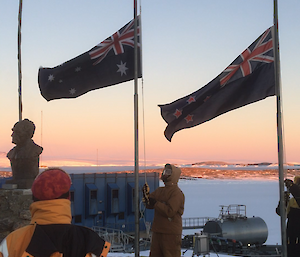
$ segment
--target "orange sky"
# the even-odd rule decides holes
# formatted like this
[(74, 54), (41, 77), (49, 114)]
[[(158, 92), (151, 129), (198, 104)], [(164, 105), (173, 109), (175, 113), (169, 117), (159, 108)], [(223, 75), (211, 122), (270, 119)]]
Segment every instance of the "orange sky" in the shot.
[[(250, 2), (233, 0), (230, 6), (222, 0), (212, 0), (199, 5), (200, 1), (191, 1), (187, 4), (176, 0), (172, 6), (160, 1), (144, 1), (142, 17), (143, 35), (143, 76), (144, 100), (142, 96), (142, 83), (139, 79), (139, 127), (140, 165), (171, 163), (191, 163), (211, 160), (233, 162), (277, 162), (276, 107), (276, 98), (272, 97), (225, 114), (198, 126), (175, 133), (171, 143), (166, 140), (163, 134), (166, 124), (160, 115), (158, 104), (165, 104), (196, 91), (214, 78), (225, 68), (268, 27), (273, 24), (273, 1), (254, 0)], [(44, 148), (41, 158), (43, 166), (53, 161), (59, 166), (65, 163), (100, 164), (134, 164), (133, 101), (133, 81), (90, 92), (76, 99), (58, 100), (47, 102), (40, 94), (37, 81), (37, 75), (39, 66), (52, 67), (73, 58), (86, 51), (112, 34), (132, 18), (132, 1), (118, 0), (118, 7), (112, 2), (91, 0), (92, 9), (84, 3), (57, 9), (54, 2), (43, 3), (33, 0), (24, 5), (22, 31), (23, 117), (32, 120), (36, 125), (35, 142)], [(285, 142), (285, 156), (287, 162), (300, 162), (300, 120), (297, 113), (300, 108), (298, 79), (299, 63), (297, 54), (300, 43), (299, 30), (300, 22), (299, 18), (300, 2), (279, 2), (280, 27), (281, 73), (282, 77)], [(17, 28), (18, 3), (0, 4), (0, 35), (2, 39), (0, 50), (0, 166), (8, 164), (5, 155), (14, 146), (11, 142), (11, 129), (18, 118), (18, 111)], [(117, 18), (110, 14), (111, 9), (118, 13)], [(99, 17), (107, 22), (98, 26)], [(255, 5), (261, 5), (258, 11)], [(257, 17), (253, 21), (254, 11)], [(74, 14), (79, 19), (73, 20)]]

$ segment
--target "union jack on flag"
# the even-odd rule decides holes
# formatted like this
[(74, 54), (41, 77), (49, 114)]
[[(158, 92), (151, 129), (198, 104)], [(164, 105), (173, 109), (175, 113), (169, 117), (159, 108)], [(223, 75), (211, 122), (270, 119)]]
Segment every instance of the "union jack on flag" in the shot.
[[(134, 20), (132, 20), (126, 25), (118, 31), (116, 32), (111, 36), (103, 41), (99, 44), (94, 49), (89, 52), (91, 59), (98, 59), (92, 65), (96, 65), (100, 63), (113, 48), (113, 50), (115, 55), (121, 54), (125, 52), (124, 51), (123, 45), (126, 45), (131, 47), (134, 48)], [(139, 16), (138, 17), (138, 21), (137, 34), (139, 37), (140, 33), (139, 20)], [(138, 45), (139, 47), (139, 42)]]
[(221, 87), (225, 86), (228, 81), (232, 78), (234, 78), (236, 73), (240, 72), (241, 73), (236, 75), (239, 77), (244, 77), (251, 74), (255, 69), (255, 67), (262, 62), (266, 63), (270, 63), (274, 61), (273, 50), (273, 42), (271, 32), (271, 27), (263, 33), (261, 37), (250, 46), (230, 65), (222, 72), (227, 74), (220, 79), (220, 85)]

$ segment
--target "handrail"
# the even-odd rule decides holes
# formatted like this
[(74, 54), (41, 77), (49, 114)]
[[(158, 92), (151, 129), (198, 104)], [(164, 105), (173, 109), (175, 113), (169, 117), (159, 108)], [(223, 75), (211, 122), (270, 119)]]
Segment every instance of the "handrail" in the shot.
[(212, 220), (216, 220), (216, 218), (210, 217), (195, 217), (191, 218), (183, 218), (182, 221), (182, 225), (183, 229), (192, 229), (203, 228), (208, 221)]

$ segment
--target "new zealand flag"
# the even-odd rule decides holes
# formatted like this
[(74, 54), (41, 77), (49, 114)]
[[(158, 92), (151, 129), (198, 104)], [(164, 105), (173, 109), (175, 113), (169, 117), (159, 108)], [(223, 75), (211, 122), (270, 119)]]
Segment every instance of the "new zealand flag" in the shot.
[(210, 120), (218, 116), (227, 112), (257, 101), (264, 99), (267, 97), (275, 95), (275, 83), (274, 60), (273, 40), (272, 33), (273, 27), (268, 29), (239, 56), (219, 75), (205, 86), (193, 93), (168, 104), (160, 105), (162, 118), (168, 123), (164, 133), (166, 138), (170, 141), (174, 133), (183, 129), (193, 127)]
[[(48, 101), (55, 99), (68, 98), (75, 98), (84, 94), (92, 90), (114, 85), (134, 79), (134, 19), (122, 28), (111, 36), (87, 52), (54, 68), (39, 68), (38, 81), (40, 90), (43, 97)], [(140, 34), (139, 17), (138, 19), (137, 35), (138, 43), (138, 77), (142, 76), (140, 61)]]

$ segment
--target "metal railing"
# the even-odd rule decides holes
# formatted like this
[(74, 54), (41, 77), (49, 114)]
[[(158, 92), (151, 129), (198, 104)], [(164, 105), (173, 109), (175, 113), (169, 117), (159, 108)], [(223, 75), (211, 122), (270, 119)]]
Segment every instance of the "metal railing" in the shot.
[[(123, 232), (122, 230), (95, 226), (91, 228), (101, 237), (101, 238), (110, 243), (111, 243), (110, 252), (134, 252), (134, 236), (132, 236)], [(150, 240), (140, 239), (139, 242), (140, 246), (140, 250), (146, 250), (150, 249)]]
[(218, 219), (233, 219), (233, 220), (246, 218), (246, 207), (245, 205), (233, 204), (231, 205), (226, 206), (224, 205), (220, 205), (220, 211)]
[(210, 217), (197, 217), (193, 218), (184, 218), (182, 219), (182, 223), (183, 229), (192, 229), (203, 228), (208, 221), (212, 220), (216, 220), (216, 218)]
[(123, 252), (127, 251), (127, 250), (134, 241), (134, 237), (131, 236), (125, 233), (121, 230), (94, 226), (92, 228), (100, 237), (106, 241), (111, 243), (111, 246), (110, 251), (113, 252)]

